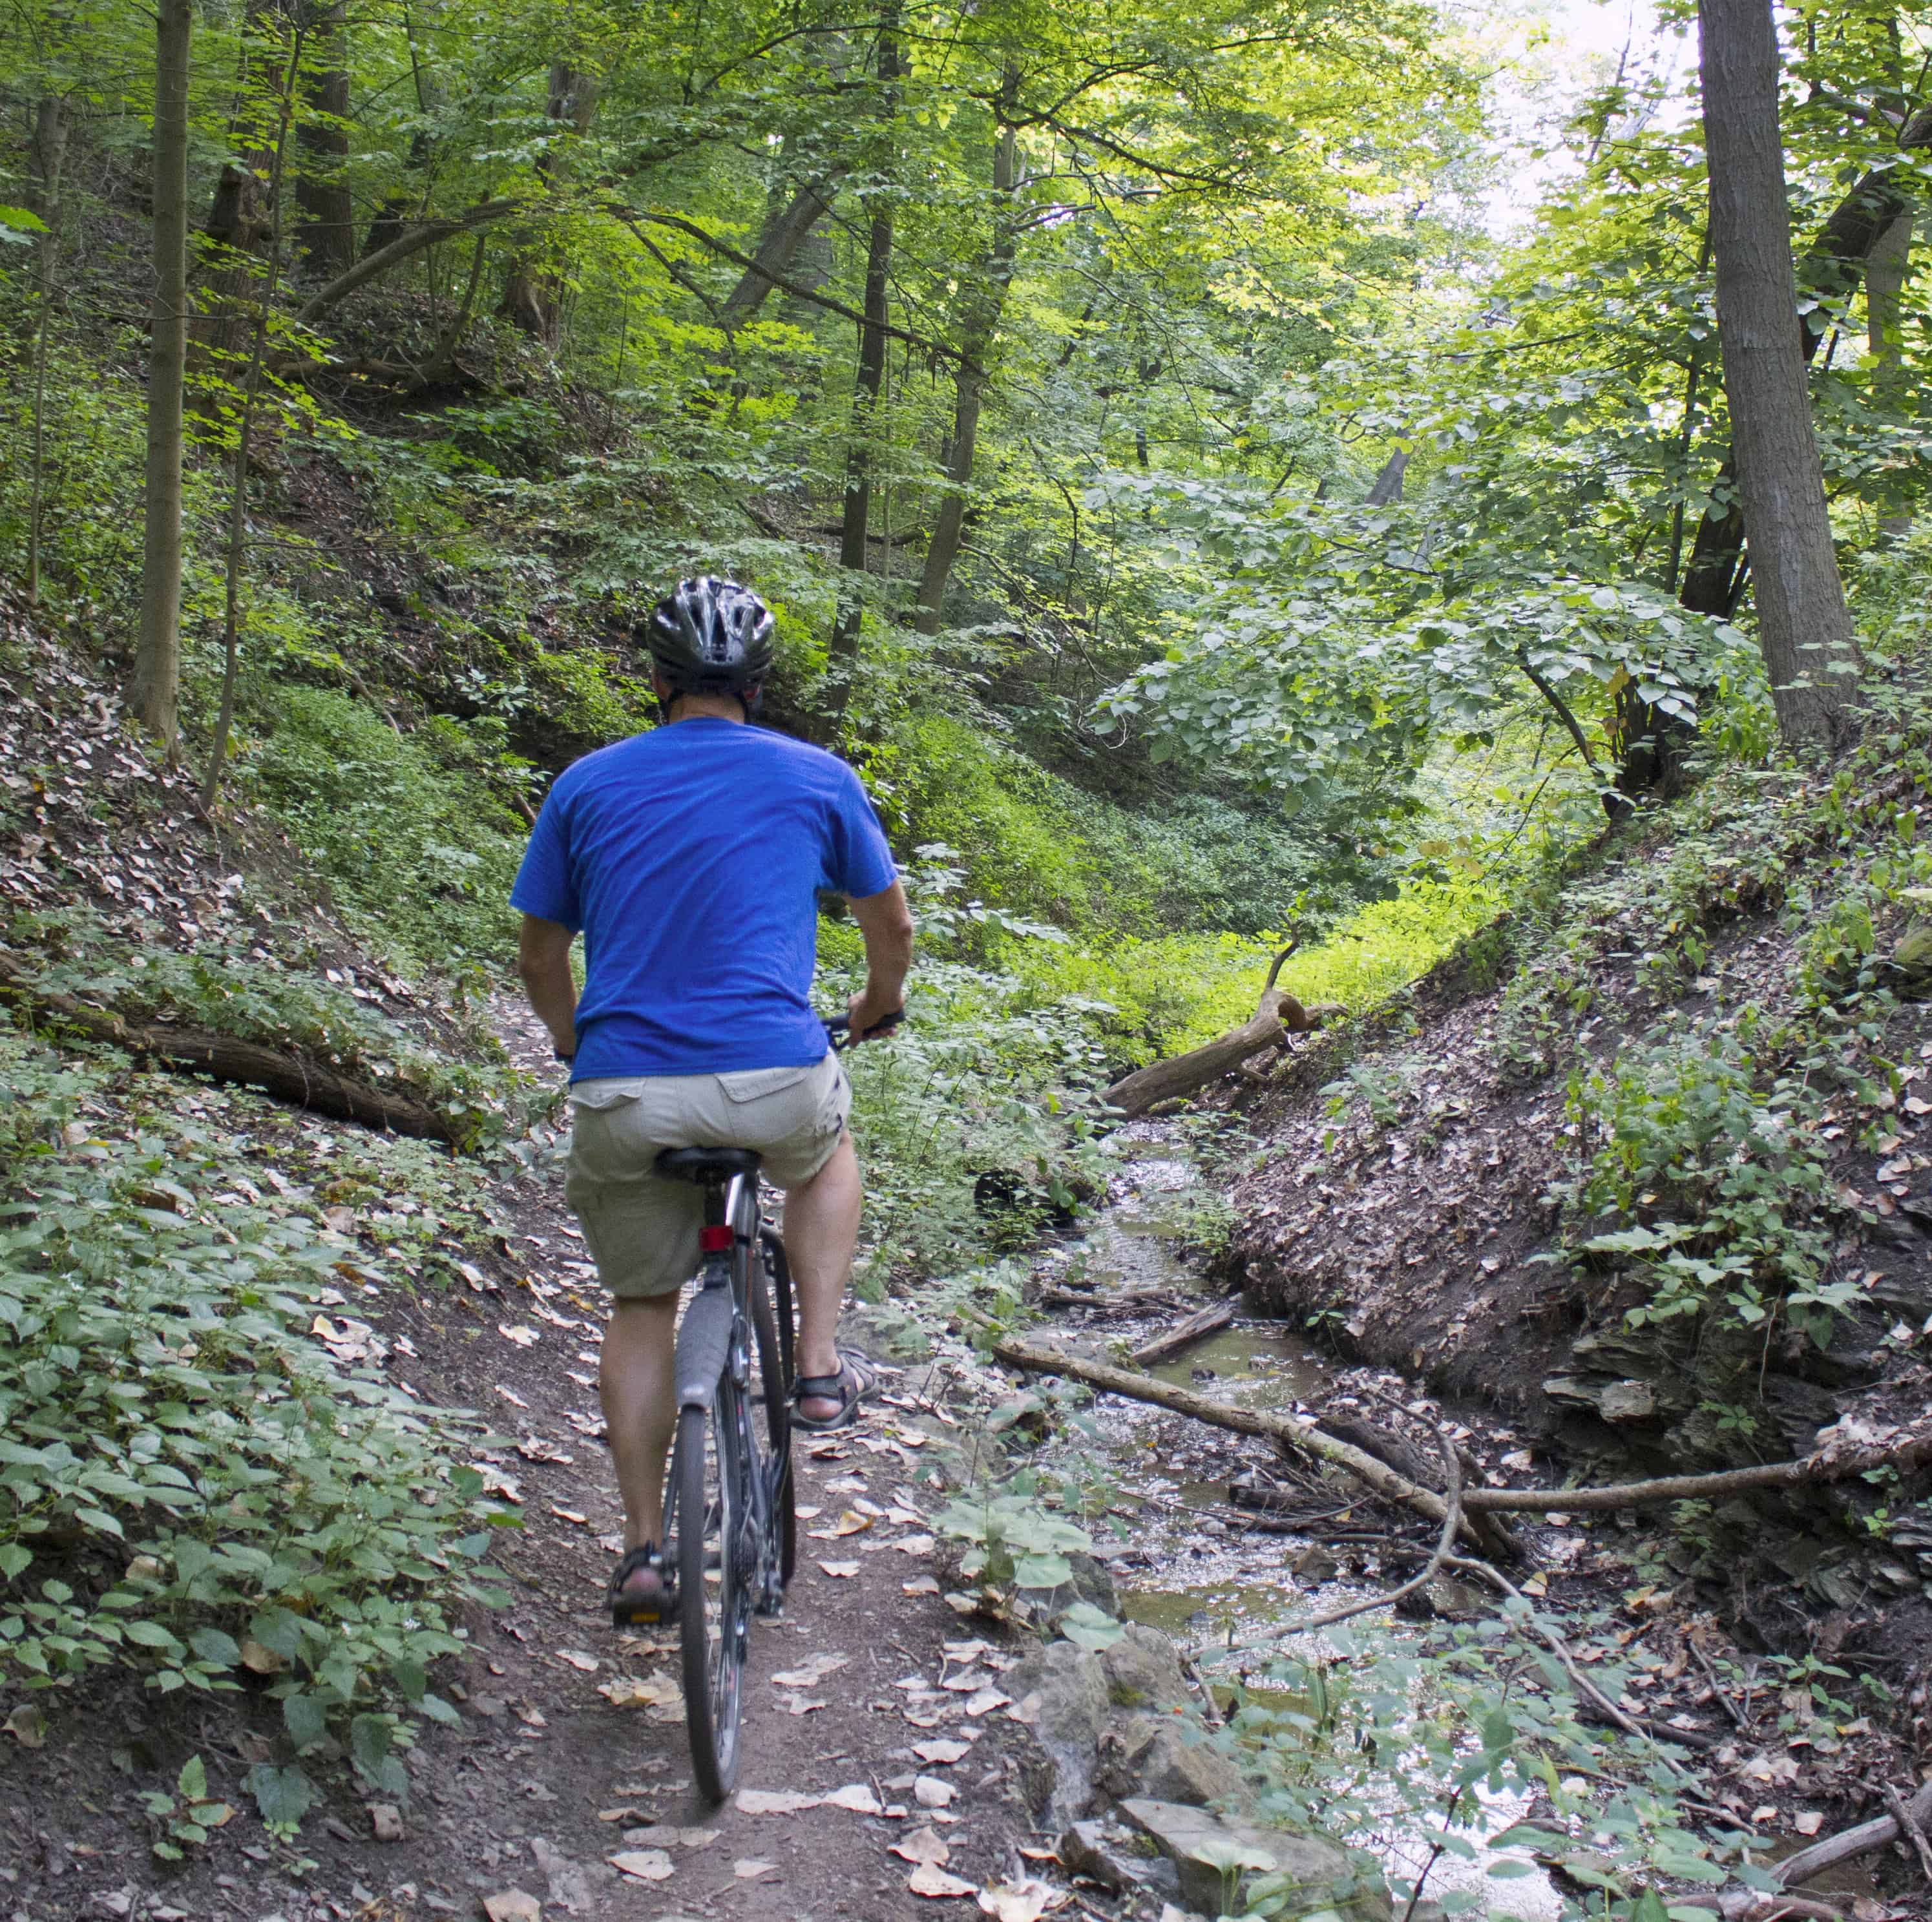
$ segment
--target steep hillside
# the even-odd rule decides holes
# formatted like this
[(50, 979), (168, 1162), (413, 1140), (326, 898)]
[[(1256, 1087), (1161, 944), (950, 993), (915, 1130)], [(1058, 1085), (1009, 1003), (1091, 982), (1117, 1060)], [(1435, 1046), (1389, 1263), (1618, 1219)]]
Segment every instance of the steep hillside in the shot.
[[(1805, 1454), (1820, 1428), (1840, 1421), (1880, 1441), (1932, 1426), (1932, 1036), (1923, 904), (1932, 862), (1919, 834), (1931, 781), (1922, 694), (1899, 693), (1862, 750), (1834, 768), (1722, 772), (1686, 800), (1612, 832), (1414, 985), (1366, 1017), (1313, 1037), (1247, 1112), (1265, 1147), (1238, 1187), (1232, 1257), (1256, 1301), (1304, 1323), (1348, 1354), (1422, 1375), (1450, 1393), (1498, 1403), (1569, 1465), (1666, 1474)], [(1830, 1499), (1844, 1527), (1814, 1542), (1785, 1524), (1759, 1542), (1827, 1609), (1932, 1591), (1932, 1513), (1880, 1480)], [(1689, 1561), (1720, 1577), (1739, 1530), (1762, 1530), (1762, 1505), (1694, 1525)]]

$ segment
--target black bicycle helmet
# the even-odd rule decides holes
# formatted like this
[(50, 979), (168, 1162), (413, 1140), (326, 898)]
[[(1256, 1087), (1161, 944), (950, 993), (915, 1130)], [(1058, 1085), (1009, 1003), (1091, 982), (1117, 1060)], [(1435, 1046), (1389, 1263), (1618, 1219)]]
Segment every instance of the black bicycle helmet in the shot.
[(772, 663), (774, 617), (754, 591), (709, 575), (686, 579), (656, 605), (647, 624), (647, 645), (654, 666), (674, 694), (728, 694), (737, 696), (749, 712), (757, 690), (767, 676)]

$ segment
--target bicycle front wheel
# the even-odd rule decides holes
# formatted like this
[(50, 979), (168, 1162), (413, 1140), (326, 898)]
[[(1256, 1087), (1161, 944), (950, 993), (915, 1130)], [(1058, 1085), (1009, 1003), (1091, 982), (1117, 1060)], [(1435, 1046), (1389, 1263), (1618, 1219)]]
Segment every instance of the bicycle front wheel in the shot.
[(734, 1787), (738, 1772), (742, 1676), (753, 1599), (751, 1583), (756, 1560), (740, 1393), (728, 1375), (709, 1409), (686, 1408), (680, 1414), (676, 1453), (679, 1601), (686, 1720), (696, 1786), (712, 1802), (722, 1802)]

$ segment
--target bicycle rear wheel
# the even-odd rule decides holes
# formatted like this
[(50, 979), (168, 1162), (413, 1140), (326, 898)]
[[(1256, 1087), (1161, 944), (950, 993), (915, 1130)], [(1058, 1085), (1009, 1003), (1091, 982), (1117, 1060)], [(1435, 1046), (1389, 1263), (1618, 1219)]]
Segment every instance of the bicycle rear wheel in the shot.
[(686, 1408), (680, 1414), (676, 1454), (679, 1601), (686, 1721), (696, 1785), (709, 1801), (721, 1803), (730, 1794), (737, 1777), (742, 1675), (753, 1599), (751, 1583), (757, 1560), (740, 1392), (729, 1375), (721, 1380), (710, 1408)]

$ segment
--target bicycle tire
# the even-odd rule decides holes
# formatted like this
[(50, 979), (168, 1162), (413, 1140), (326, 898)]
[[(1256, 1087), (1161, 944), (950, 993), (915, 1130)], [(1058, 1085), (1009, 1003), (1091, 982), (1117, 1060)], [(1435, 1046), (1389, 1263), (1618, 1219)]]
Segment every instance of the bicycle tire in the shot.
[(748, 1518), (746, 1470), (737, 1426), (742, 1412), (738, 1387), (726, 1375), (709, 1409), (688, 1406), (680, 1412), (676, 1450), (679, 1601), (686, 1717), (695, 1785), (709, 1801), (722, 1804), (732, 1792), (737, 1777), (743, 1670), (750, 1603), (741, 1555), (733, 1551)]
[(790, 1336), (790, 1293), (782, 1246), (768, 1231), (760, 1237), (758, 1258), (749, 1262), (748, 1292), (765, 1423), (764, 1443), (767, 1460), (778, 1465), (772, 1484), (772, 1525), (777, 1537), (781, 1579), (788, 1585), (796, 1570), (796, 1522), (790, 1449), (792, 1345)]

